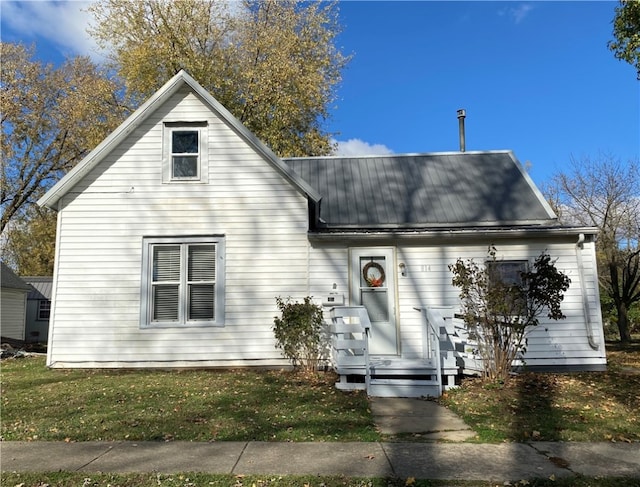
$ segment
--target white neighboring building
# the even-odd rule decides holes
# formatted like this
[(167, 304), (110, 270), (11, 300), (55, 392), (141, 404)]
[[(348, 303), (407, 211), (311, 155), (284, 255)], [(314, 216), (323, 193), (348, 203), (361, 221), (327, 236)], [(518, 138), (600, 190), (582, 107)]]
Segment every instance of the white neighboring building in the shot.
[(21, 279), (4, 263), (0, 263), (1, 272), (0, 275), (0, 334), (3, 339), (10, 339), (22, 343), (25, 339), (25, 327), (27, 300), (27, 295), (31, 289), (30, 286)]

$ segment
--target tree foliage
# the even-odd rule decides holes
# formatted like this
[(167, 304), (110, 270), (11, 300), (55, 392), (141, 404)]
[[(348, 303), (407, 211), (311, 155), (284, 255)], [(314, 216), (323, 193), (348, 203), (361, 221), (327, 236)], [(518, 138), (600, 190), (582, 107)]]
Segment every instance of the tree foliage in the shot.
[(608, 46), (616, 58), (627, 62), (636, 68), (638, 79), (640, 79), (640, 0), (621, 0), (615, 10), (615, 15), (613, 21), (613, 32), (614, 40), (608, 42)]
[(0, 199), (2, 207), (1, 232), (12, 218), (26, 210), (55, 182), (78, 162), (113, 129), (124, 119), (124, 109), (116, 102), (117, 85), (109, 79), (87, 57), (78, 57), (68, 60), (58, 67), (35, 60), (33, 49), (20, 44), (1, 43), (2, 57), (0, 82), (1, 127), (2, 135), (0, 145), (2, 154)]
[(488, 250), (488, 259), (482, 266), (471, 259), (465, 260), (460, 259), (448, 266), (453, 274), (452, 284), (460, 289), (465, 324), (477, 340), (484, 367), (485, 374), (488, 379), (496, 381), (507, 381), (515, 359), (522, 356), (526, 350), (526, 341), (528, 332), (539, 323), (539, 319), (546, 309), (548, 319), (557, 320), (565, 318), (561, 309), (564, 293), (569, 287), (570, 279), (556, 268), (549, 255), (545, 252), (536, 258), (531, 268), (521, 272), (517, 283), (503, 280), (499, 270), (496, 247), (491, 246)]
[(610, 155), (602, 154), (597, 158), (572, 159), (569, 171), (556, 175), (552, 186), (556, 205), (559, 209), (559, 216), (564, 223), (585, 225), (597, 227), (599, 232), (596, 244), (600, 281), (601, 287), (615, 305), (617, 317), (617, 323), (621, 341), (626, 342), (631, 340), (628, 312), (633, 304), (640, 302), (640, 163), (632, 160), (625, 164)]
[(3, 253), (3, 259), (18, 275), (27, 276), (53, 276), (55, 247), (57, 212), (43, 208), (33, 206), (19, 218), (14, 219), (5, 231), (5, 238)]
[(100, 45), (108, 51), (116, 69), (125, 81), (128, 93), (140, 100), (149, 96), (181, 69), (186, 70), (245, 125), (280, 156), (323, 155), (331, 151), (330, 137), (320, 126), (328, 116), (328, 108), (335, 98), (335, 89), (341, 78), (341, 71), (348, 60), (335, 46), (335, 38), (339, 32), (335, 5), (331, 3), (262, 0), (237, 2), (222, 2), (215, 0), (180, 0), (169, 2), (162, 0), (100, 0), (89, 8), (95, 19), (95, 26), (90, 31)]
[(273, 329), (276, 340), (276, 346), (281, 349), (286, 357), (291, 360), (294, 367), (300, 366), (307, 371), (313, 371), (317, 367), (319, 358), (324, 324), (322, 308), (312, 302), (311, 297), (305, 297), (303, 302), (293, 302), (289, 299), (284, 299), (277, 297), (276, 302), (282, 317), (275, 317)]

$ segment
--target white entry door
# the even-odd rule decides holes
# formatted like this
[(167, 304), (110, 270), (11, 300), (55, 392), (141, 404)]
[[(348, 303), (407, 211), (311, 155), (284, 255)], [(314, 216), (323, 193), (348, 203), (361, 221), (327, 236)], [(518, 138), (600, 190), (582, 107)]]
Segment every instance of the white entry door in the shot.
[(396, 320), (395, 257), (393, 248), (374, 248), (352, 248), (350, 252), (351, 279), (350, 302), (354, 305), (361, 305), (366, 308), (372, 325), (371, 334), (369, 341), (369, 353), (375, 355), (398, 355), (398, 342)]

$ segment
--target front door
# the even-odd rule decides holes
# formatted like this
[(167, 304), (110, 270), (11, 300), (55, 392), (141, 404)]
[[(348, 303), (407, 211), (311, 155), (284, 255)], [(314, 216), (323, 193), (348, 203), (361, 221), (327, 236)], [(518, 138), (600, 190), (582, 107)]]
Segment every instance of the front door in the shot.
[(398, 355), (398, 342), (396, 322), (395, 261), (393, 248), (352, 248), (351, 253), (350, 264), (351, 270), (350, 302), (354, 305), (361, 305), (366, 308), (372, 325), (369, 343), (369, 353), (373, 355)]

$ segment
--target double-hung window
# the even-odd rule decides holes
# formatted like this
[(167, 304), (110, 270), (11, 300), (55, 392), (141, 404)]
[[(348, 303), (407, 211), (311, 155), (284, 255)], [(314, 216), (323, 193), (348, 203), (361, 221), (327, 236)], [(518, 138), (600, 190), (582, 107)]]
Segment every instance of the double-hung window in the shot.
[(489, 261), (486, 263), (487, 267), (489, 284), (489, 289), (497, 289), (503, 296), (503, 302), (509, 310), (516, 311), (525, 307), (527, 302), (523, 273), (528, 272), (528, 261), (524, 260), (501, 260), (499, 261)]
[(48, 321), (50, 318), (51, 304), (51, 300), (39, 300), (38, 305), (38, 321)]
[(171, 158), (172, 180), (181, 179), (199, 179), (199, 130), (176, 130), (171, 130)]
[(504, 260), (502, 261), (489, 261), (485, 264), (487, 265), (490, 284), (501, 284), (507, 286), (516, 286), (522, 288), (523, 284), (522, 274), (526, 272), (528, 267), (528, 261), (524, 260)]
[(165, 122), (164, 129), (164, 146), (163, 181), (167, 183), (174, 182), (206, 182), (207, 174), (206, 168), (207, 144), (207, 124), (199, 122)]
[(224, 322), (224, 238), (193, 237), (176, 239), (172, 238), (161, 238), (145, 239), (143, 253), (144, 264), (143, 271), (142, 327), (191, 326), (221, 326)]

